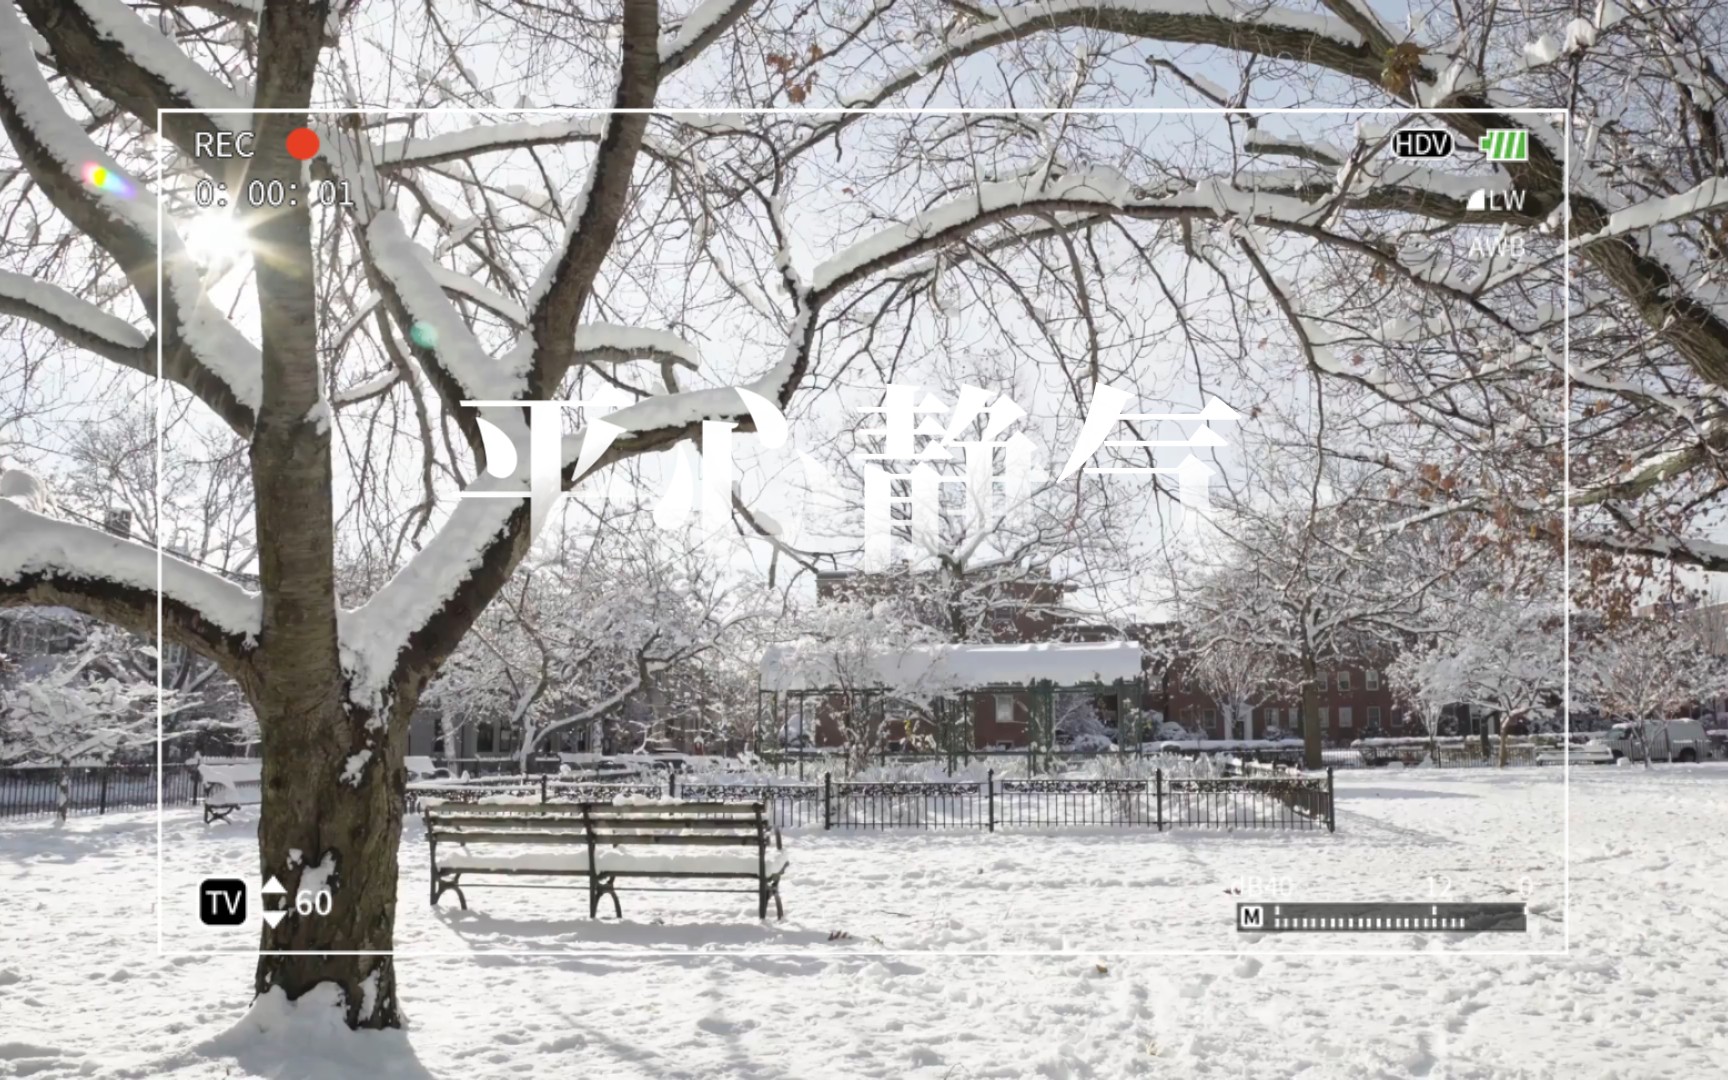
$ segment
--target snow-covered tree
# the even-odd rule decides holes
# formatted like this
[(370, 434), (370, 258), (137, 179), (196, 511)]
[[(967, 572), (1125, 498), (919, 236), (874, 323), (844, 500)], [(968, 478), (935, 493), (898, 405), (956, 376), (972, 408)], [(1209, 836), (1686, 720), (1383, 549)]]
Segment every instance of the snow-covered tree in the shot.
[[(1099, 713), (1094, 696), (1090, 693), (1056, 691), (1054, 698), (1054, 730), (1057, 735), (1071, 742), (1084, 740), (1094, 742), (1107, 738), (1108, 730)], [(1127, 738), (1127, 732), (1119, 730), (1119, 738)]]
[(958, 687), (929, 649), (942, 643), (942, 635), (914, 615), (883, 599), (872, 602), (847, 599), (814, 604), (796, 619), (799, 637), (776, 647), (774, 670), (764, 681), (766, 685), (791, 687), (803, 692), (825, 718), (837, 726), (845, 750), (848, 773), (865, 769), (888, 737), (890, 712), (903, 712), (915, 723), (936, 720), (935, 701)]
[[(1572, 687), (1575, 697), (1615, 719), (1632, 722), (1638, 739), (1648, 739), (1650, 732), (1665, 732), (1667, 721), (1677, 712), (1687, 712), (1728, 685), (1728, 672), (1721, 657), (1711, 653), (1705, 641), (1690, 622), (1665, 616), (1635, 617), (1606, 623), (1572, 644)], [(1647, 767), (1651, 756), (1646, 747), (1644, 758)]]
[(1213, 514), (1210, 549), (1186, 565), (1176, 584), (1181, 593), (1183, 630), (1198, 657), (1235, 649), (1244, 666), (1257, 659), (1260, 679), (1274, 680), (1301, 695), (1305, 759), (1310, 768), (1321, 763), (1320, 693), (1325, 673), (1338, 663), (1387, 652), (1432, 630), (1431, 595), (1478, 551), (1470, 542), (1444, 542), (1434, 525), (1388, 521), (1389, 485), (1383, 469), (1336, 468), (1310, 460), (1308, 482), (1301, 481), (1301, 456), (1288, 454), (1289, 461), (1268, 465), (1264, 477), (1271, 480), (1254, 499), (1239, 497)]
[(1421, 722), (1432, 743), (1440, 734), (1440, 725), (1446, 708), (1467, 701), (1468, 694), (1460, 655), (1451, 640), (1442, 636), (1409, 645), (1402, 650), (1387, 669), (1387, 677), (1393, 692)]
[[(723, 585), (714, 567), (704, 565), (700, 549), (671, 537), (625, 532), (609, 525), (607, 543), (561, 537), (557, 550), (522, 567), (445, 667), (425, 699), (442, 711), (447, 728), (485, 721), (508, 731), (521, 767), (555, 734), (599, 725), (616, 732), (619, 749), (636, 750), (653, 732), (655, 716), (680, 678), (699, 666), (748, 620), (761, 614)], [(644, 725), (626, 719), (633, 704), (649, 719)]]
[[(98, 624), (88, 628), (82, 641), (66, 652), (8, 661), (0, 675), (0, 761), (15, 763), (50, 763), (61, 767), (57, 817), (64, 821), (68, 805), (68, 768), (85, 761), (106, 761), (118, 752), (150, 742), (156, 737), (159, 702), (153, 656), (124, 631)], [(167, 709), (172, 698), (162, 700)]]
[(1224, 721), (1224, 738), (1252, 738), (1252, 712), (1268, 695), (1276, 678), (1276, 666), (1287, 661), (1264, 647), (1221, 636), (1208, 641), (1206, 649), (1196, 656), (1192, 670), (1196, 680), (1218, 705)]

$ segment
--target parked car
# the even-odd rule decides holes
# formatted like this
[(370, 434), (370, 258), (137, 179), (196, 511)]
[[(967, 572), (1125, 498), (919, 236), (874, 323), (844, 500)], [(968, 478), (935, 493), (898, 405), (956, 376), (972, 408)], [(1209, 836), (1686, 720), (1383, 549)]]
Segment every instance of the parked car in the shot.
[(435, 766), (431, 757), (410, 755), (404, 758), (407, 782), (434, 780), (446, 780), (451, 778), (451, 774), (447, 768)]
[(1641, 726), (1631, 722), (1617, 723), (1599, 735), (1598, 740), (1610, 750), (1616, 760), (1623, 757), (1641, 761), (1647, 747), (1652, 761), (1696, 762), (1708, 756), (1709, 743), (1701, 723), (1693, 719), (1677, 718), (1664, 721), (1643, 721)]
[(651, 751), (648, 756), (651, 760), (651, 764), (657, 768), (667, 769), (674, 772), (684, 772), (691, 771), (697, 764), (694, 758), (679, 751), (670, 749), (656, 749)]
[(1592, 739), (1566, 747), (1552, 747), (1540, 750), (1536, 757), (1536, 765), (1562, 765), (1569, 759), (1572, 765), (1595, 764), (1612, 764), (1619, 756), (1605, 743)]
[(1096, 734), (1082, 734), (1074, 737), (1067, 748), (1078, 753), (1092, 753), (1114, 751), (1118, 748), (1107, 736)]
[(583, 753), (564, 753), (559, 755), (562, 770), (567, 770), (577, 779), (608, 781), (624, 781), (653, 776), (653, 768), (649, 764), (624, 757)]

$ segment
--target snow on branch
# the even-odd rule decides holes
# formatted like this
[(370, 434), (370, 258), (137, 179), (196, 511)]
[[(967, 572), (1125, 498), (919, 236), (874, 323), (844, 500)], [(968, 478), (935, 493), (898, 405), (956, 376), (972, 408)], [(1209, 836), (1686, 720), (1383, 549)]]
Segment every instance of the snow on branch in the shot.
[(688, 64), (692, 59), (716, 40), (748, 10), (754, 0), (705, 0), (693, 9), (674, 30), (661, 35), (658, 52), (664, 76)]
[(136, 370), (154, 372), (153, 352), (146, 348), (148, 336), (125, 320), (111, 314), (50, 283), (0, 269), (0, 313), (22, 317), (45, 327), (69, 342)]
[(409, 327), (408, 335), (421, 352), (434, 357), (439, 368), (455, 385), (458, 399), (508, 400), (518, 398), (525, 389), (522, 370), (510, 370), (487, 354), (457, 310), (445, 296), (436, 267), (429, 253), (409, 238), (396, 212), (380, 211), (366, 227), (367, 248), (374, 269), (399, 302)]
[(605, 129), (605, 115), (597, 114), (576, 116), (543, 122), (518, 122), (498, 124), (478, 124), (471, 127), (430, 137), (387, 141), (376, 151), (374, 159), (379, 168), (405, 165), (422, 166), (438, 164), (490, 152), (577, 141), (591, 142), (599, 140)]
[[(1218, 179), (1203, 181), (1188, 189), (1145, 191), (1111, 168), (1095, 167), (1049, 177), (1027, 176), (981, 184), (966, 194), (926, 210), (908, 222), (889, 226), (860, 240), (818, 266), (811, 277), (811, 289), (824, 297), (879, 269), (930, 250), (992, 222), (1023, 215), (1045, 216), (1054, 213), (1112, 213), (1147, 219), (1186, 217), (1232, 218), (1314, 232), (1329, 209), (1328, 201), (1313, 201), (1280, 192), (1249, 189)], [(1398, 176), (1406, 181), (1421, 174), (1399, 169)]]
[[(250, 120), (244, 113), (218, 110), (247, 108), (251, 102), (187, 55), (176, 43), (121, 0), (24, 0), (21, 6), (52, 51), (52, 67), (106, 96), (148, 128), (157, 128), (201, 168), (216, 168), (215, 159), (192, 157), (196, 137), (203, 132), (243, 130)], [(160, 114), (166, 109), (199, 111)]]
[[(60, 6), (80, 10), (104, 46), (109, 64), (121, 61), (137, 67), (159, 83), (167, 99), (159, 107), (193, 107), (217, 110), (243, 110), (252, 104), (249, 98), (240, 95), (187, 55), (176, 44), (120, 0), (75, 0), (74, 4)], [(234, 131), (249, 129), (251, 118), (243, 112), (213, 113), (210, 121)], [(152, 124), (156, 118), (140, 116), (141, 120)]]
[(1728, 544), (1689, 537), (1655, 537), (1621, 533), (1604, 533), (1591, 529), (1573, 529), (1569, 540), (1574, 547), (1610, 552), (1623, 555), (1648, 557), (1696, 567), (1705, 571), (1728, 572)]
[[(94, 143), (78, 122), (61, 107), (30, 50), (13, 5), (0, 5), (0, 121), (29, 173), (55, 206), (70, 222), (113, 256), (151, 312), (157, 308), (157, 203), (155, 195)], [(239, 432), (248, 431), (262, 396), (260, 352), (210, 303), (198, 273), (173, 230), (164, 230), (162, 251), (163, 311), (166, 326), (159, 327), (165, 374), (195, 393)], [(85, 179), (100, 167), (115, 181), (97, 185)], [(86, 321), (82, 329), (100, 338), (111, 328)]]
[(0, 498), (0, 606), (22, 604), (62, 605), (145, 634), (155, 633), (159, 583), (164, 625), (171, 636), (230, 670), (239, 664), (261, 630), (260, 597), (216, 575), (143, 544), (114, 536), (102, 530), (38, 514), (10, 498)]
[[(623, 363), (638, 359), (668, 361), (695, 371), (699, 365), (699, 354), (696, 347), (671, 331), (600, 323), (588, 323), (577, 327), (574, 337), (576, 359), (588, 363)], [(463, 297), (488, 310), (518, 328), (528, 328), (529, 314), (518, 302), (458, 271), (429, 261), (426, 267), (444, 292)]]
[(1342, 166), (1349, 157), (1346, 153), (1325, 140), (1303, 140), (1275, 135), (1260, 129), (1256, 129), (1247, 133), (1244, 142), (1244, 149), (1249, 152), (1267, 155), (1279, 155), (1312, 161), (1318, 164), (1334, 167)]
[(1671, 196), (1653, 198), (1610, 214), (1606, 226), (1597, 232), (1576, 238), (1573, 243), (1574, 248), (1638, 230), (1653, 228), (1728, 206), (1728, 177), (1713, 177), (1685, 191)]
[(591, 363), (622, 363), (637, 359), (648, 359), (668, 361), (695, 371), (699, 366), (699, 354), (695, 346), (669, 331), (590, 322), (578, 327), (575, 337), (575, 345), (579, 359)]
[(1275, 56), (1289, 55), (1356, 74), (1373, 73), (1381, 61), (1370, 54), (1361, 35), (1342, 19), (1262, 4), (1243, 4), (1225, 0), (1053, 0), (1021, 4), (997, 10), (992, 18), (954, 34), (913, 63), (873, 87), (842, 96), (840, 104), (847, 107), (872, 106), (963, 57), (1039, 32), (1083, 28), (1158, 39), (1209, 44)]
[(387, 392), (402, 379), (401, 371), (387, 368), (383, 373), (337, 391), (330, 399), (329, 406), (338, 409), (360, 403), (382, 395)]

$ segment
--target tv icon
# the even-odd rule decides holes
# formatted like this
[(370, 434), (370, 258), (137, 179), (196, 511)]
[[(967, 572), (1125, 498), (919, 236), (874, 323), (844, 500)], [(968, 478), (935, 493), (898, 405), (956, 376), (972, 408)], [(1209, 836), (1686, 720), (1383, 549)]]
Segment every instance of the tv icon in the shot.
[(204, 880), (200, 886), (200, 918), (205, 925), (226, 926), (242, 925), (246, 920), (246, 883), (240, 879), (225, 879), (213, 878)]
[(1406, 160), (1433, 160), (1449, 158), (1454, 150), (1453, 134), (1448, 130), (1429, 128), (1405, 128), (1392, 133), (1392, 152), (1395, 157)]

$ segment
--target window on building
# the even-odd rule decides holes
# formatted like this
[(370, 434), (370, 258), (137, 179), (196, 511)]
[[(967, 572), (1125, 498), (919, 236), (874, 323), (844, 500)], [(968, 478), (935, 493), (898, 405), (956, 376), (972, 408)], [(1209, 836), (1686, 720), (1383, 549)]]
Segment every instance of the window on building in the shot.
[(1209, 708), (1203, 711), (1203, 721), (1207, 732), (1211, 732), (1215, 728), (1216, 720), (1216, 710)]
[(1013, 694), (995, 694), (994, 699), (996, 724), (1001, 725), (1015, 724), (1015, 699)]
[(494, 745), (493, 728), (491, 722), (480, 722), (476, 728), (475, 750), (476, 754), (485, 754), (493, 752)]
[(1350, 689), (1350, 676), (1348, 670), (1341, 670), (1337, 672), (1337, 687), (1340, 692), (1348, 692)]
[(1370, 706), (1367, 708), (1366, 719), (1368, 727), (1373, 728), (1378, 728), (1381, 722), (1381, 708), (1377, 706)]
[(1353, 711), (1351, 706), (1340, 706), (1338, 709), (1338, 725), (1340, 729), (1348, 729), (1353, 727)]
[(1373, 691), (1380, 689), (1380, 673), (1375, 669), (1367, 669), (1365, 672), (1365, 681), (1366, 689)]

